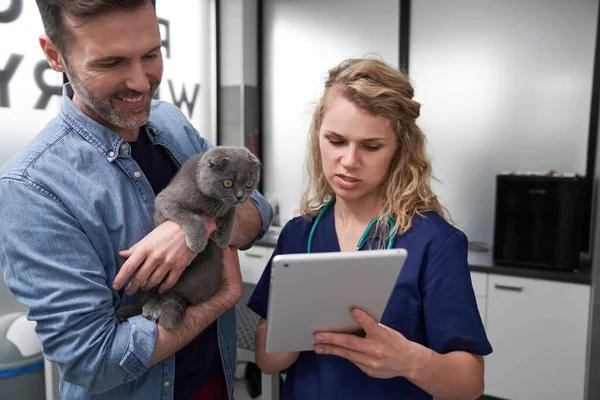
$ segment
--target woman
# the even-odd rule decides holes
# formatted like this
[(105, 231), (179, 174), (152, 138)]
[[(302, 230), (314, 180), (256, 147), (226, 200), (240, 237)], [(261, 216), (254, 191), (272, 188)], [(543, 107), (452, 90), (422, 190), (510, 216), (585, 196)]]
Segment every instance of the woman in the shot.
[[(365, 337), (325, 332), (315, 334), (315, 352), (265, 354), (264, 343), (270, 275), (270, 262), (247, 305), (262, 317), (256, 331), (256, 362), (266, 374), (289, 368), (283, 390), (283, 399), (432, 399), (475, 399), (483, 393), (483, 356), (492, 352), (481, 321), (472, 287), (467, 259), (467, 238), (445, 220), (445, 211), (431, 190), (431, 164), (426, 155), (424, 135), (415, 123), (421, 105), (413, 100), (413, 89), (404, 74), (376, 60), (347, 60), (329, 72), (324, 94), (313, 117), (308, 158), (309, 186), (302, 200), (302, 217), (291, 220), (282, 231), (273, 255), (308, 252), (310, 232), (315, 229), (310, 245), (312, 252), (351, 251), (386, 247), (391, 234), (391, 247), (408, 249), (407, 260), (379, 324), (361, 310), (352, 310), (353, 315), (366, 333)], [(379, 221), (368, 234), (369, 239), (357, 246), (366, 228), (373, 219)], [(318, 213), (323, 216), (315, 228)], [(393, 220), (392, 229), (388, 228), (388, 219)]]

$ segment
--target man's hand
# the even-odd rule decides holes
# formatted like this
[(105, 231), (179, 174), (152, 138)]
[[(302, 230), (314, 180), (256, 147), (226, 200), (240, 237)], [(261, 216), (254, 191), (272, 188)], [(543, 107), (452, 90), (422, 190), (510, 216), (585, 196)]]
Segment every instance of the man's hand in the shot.
[[(130, 295), (134, 293), (140, 288), (148, 290), (157, 285), (168, 275), (167, 279), (159, 289), (161, 293), (173, 287), (186, 267), (190, 264), (197, 254), (188, 248), (183, 230), (176, 222), (166, 221), (151, 232), (144, 238), (129, 249), (118, 252), (120, 256), (127, 258), (114, 280), (113, 288), (118, 291), (134, 272), (134, 277), (126, 288), (126, 292)], [(216, 221), (203, 217), (209, 236), (216, 230)]]

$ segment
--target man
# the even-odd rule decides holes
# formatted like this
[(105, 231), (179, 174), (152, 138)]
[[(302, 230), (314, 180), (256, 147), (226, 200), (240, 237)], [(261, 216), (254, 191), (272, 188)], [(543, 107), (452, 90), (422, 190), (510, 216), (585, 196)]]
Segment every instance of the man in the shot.
[[(220, 399), (232, 397), (236, 347), (234, 306), (241, 294), (241, 277), (235, 248), (224, 249), (224, 284), (211, 300), (189, 308), (182, 326), (170, 331), (138, 315), (118, 325), (114, 312), (119, 306), (132, 303), (137, 288), (147, 289), (167, 278), (160, 290), (169, 289), (195, 255), (187, 246), (180, 226), (170, 220), (153, 230), (152, 215), (154, 197), (188, 158), (210, 147), (175, 106), (150, 99), (160, 83), (163, 69), (159, 28), (153, 0), (37, 0), (46, 34), (40, 37), (40, 44), (52, 69), (66, 74), (71, 84), (64, 85), (62, 111), (23, 151), (6, 164), (0, 174), (0, 260), (8, 287), (29, 310), (28, 319), (35, 320), (46, 358), (58, 364), (61, 372), (61, 399)], [(264, 233), (273, 217), (270, 205), (256, 192), (248, 203), (239, 207), (232, 246), (245, 248)], [(215, 221), (204, 220), (210, 232), (215, 230)], [(124, 286), (132, 272), (135, 277)]]

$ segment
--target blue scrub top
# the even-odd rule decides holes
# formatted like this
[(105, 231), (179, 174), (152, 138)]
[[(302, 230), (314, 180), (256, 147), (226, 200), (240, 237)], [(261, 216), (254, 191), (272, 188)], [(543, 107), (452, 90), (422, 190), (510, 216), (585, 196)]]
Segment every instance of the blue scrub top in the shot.
[[(410, 340), (421, 344), (441, 354), (459, 350), (483, 356), (492, 353), (478, 310), (467, 263), (467, 240), (464, 234), (433, 212), (426, 212), (423, 217), (414, 216), (412, 227), (407, 233), (397, 236), (393, 247), (407, 249), (408, 256), (381, 320), (382, 324), (398, 331)], [(343, 358), (331, 355), (318, 355), (313, 351), (301, 352), (296, 362), (289, 368), (283, 390), (283, 399), (345, 399), (405, 399), (416, 400), (433, 399), (430, 395), (404, 378), (381, 379), (369, 377), (351, 362)], [(298, 217), (287, 223), (280, 235), (272, 257), (279, 254), (306, 253), (308, 238), (314, 222)], [(333, 206), (324, 216), (317, 228), (313, 241), (313, 252), (327, 252), (340, 251), (335, 228)], [(266, 320), (271, 269), (270, 260), (255, 290), (248, 302), (248, 307)]]

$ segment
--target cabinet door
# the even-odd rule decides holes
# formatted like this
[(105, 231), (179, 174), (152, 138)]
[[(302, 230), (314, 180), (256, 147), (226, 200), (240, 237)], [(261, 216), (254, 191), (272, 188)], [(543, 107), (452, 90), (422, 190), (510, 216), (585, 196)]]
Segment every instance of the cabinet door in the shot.
[(490, 274), (487, 302), (486, 330), (494, 351), (490, 356), (486, 357), (485, 374), (486, 389), (485, 394), (511, 400), (566, 400), (584, 400), (584, 393), (590, 290), (590, 286), (495, 275)]
[(247, 250), (239, 252), (241, 274), (243, 282), (256, 284), (260, 278), (269, 260), (274, 249), (262, 246), (255, 246)]

